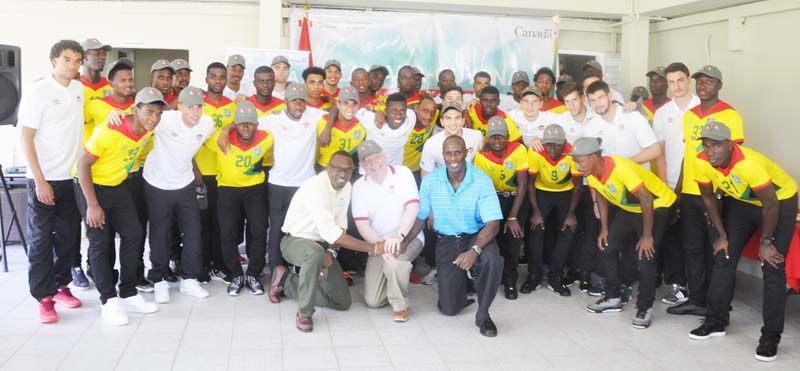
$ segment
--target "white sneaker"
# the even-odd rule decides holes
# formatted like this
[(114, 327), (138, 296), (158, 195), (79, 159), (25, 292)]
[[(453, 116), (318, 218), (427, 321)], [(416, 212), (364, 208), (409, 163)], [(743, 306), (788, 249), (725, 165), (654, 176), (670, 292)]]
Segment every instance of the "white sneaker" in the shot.
[(120, 299), (116, 297), (108, 299), (106, 303), (101, 306), (101, 315), (104, 320), (108, 323), (112, 325), (119, 326), (123, 326), (129, 324), (129, 319), (125, 309)]
[(436, 284), (437, 280), (437, 271), (434, 267), (426, 274), (422, 280), (423, 284), (428, 285), (432, 285)]
[(161, 304), (170, 302), (169, 283), (165, 280), (160, 281), (154, 284), (154, 294), (155, 302)]
[(200, 286), (199, 282), (195, 279), (183, 279), (180, 283), (180, 293), (184, 294), (198, 298), (206, 298), (210, 296), (209, 292)]
[(133, 296), (121, 299), (125, 309), (129, 312), (146, 314), (153, 313), (158, 311), (158, 305), (152, 302), (148, 302), (139, 294)]

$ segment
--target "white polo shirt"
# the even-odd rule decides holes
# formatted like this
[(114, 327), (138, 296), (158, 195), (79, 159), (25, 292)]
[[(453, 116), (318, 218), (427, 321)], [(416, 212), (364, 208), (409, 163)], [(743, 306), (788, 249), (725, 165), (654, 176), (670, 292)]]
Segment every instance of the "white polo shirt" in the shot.
[(683, 128), (683, 118), (685, 113), (689, 110), (700, 104), (700, 99), (692, 93), (690, 103), (683, 109), (680, 108), (674, 98), (666, 103), (655, 112), (653, 120), (653, 128), (657, 141), (664, 141), (665, 147), (666, 173), (668, 183), (671, 189), (675, 189), (681, 170), (685, 147)]
[(559, 119), (559, 115), (549, 112), (540, 112), (535, 120), (529, 122), (525, 117), (524, 112), (520, 109), (515, 109), (510, 111), (506, 111), (516, 124), (522, 136), (523, 143), (530, 148), (533, 138), (540, 138), (541, 140), (545, 128), (551, 124), (558, 124)]
[[(652, 129), (645, 118), (637, 112), (623, 112), (623, 107), (617, 104), (615, 115), (611, 122), (607, 122), (597, 113), (584, 129), (584, 136), (598, 137), (602, 138), (601, 147), (603, 151), (603, 155), (618, 155), (629, 158), (639, 153), (642, 149), (650, 146), (656, 143), (656, 139)], [(641, 165), (649, 170), (649, 161)]]
[[(413, 110), (408, 109), (406, 119), (397, 129), (393, 129), (385, 122), (380, 129), (375, 122), (375, 113), (362, 108), (357, 112), (360, 114), (358, 118), (367, 131), (366, 139), (375, 141), (380, 145), (389, 164), (394, 165), (402, 165), (404, 156), (404, 148), (409, 134), (416, 124), (416, 116)], [(361, 171), (362, 175), (365, 172)]]
[(243, 94), (246, 98), (255, 94), (255, 88), (252, 83), (252, 81), (245, 83), (243, 80), (240, 84), (240, 88), (239, 91), (235, 91), (230, 88), (226, 85), (223, 91), (223, 95), (233, 101), (235, 101), (238, 94)]
[[(436, 168), (445, 164), (443, 154), (443, 144), (446, 138), (446, 132), (442, 131), (434, 134), (425, 142), (421, 156), (420, 167), (427, 172), (430, 173)], [(476, 154), (483, 146), (483, 136), (480, 131), (463, 127), (462, 132), (462, 137), (466, 143), (467, 151), (466, 161), (472, 162)]]
[(513, 94), (506, 94), (500, 96), (500, 102), (498, 107), (505, 112), (508, 112), (514, 110), (520, 109), (521, 103), (515, 100)]
[(316, 153), (317, 123), (325, 112), (308, 106), (299, 120), (294, 120), (288, 116), (285, 108), (280, 114), (268, 115), (260, 117), (258, 129), (266, 129), (271, 131), (275, 138), (273, 150), (274, 156), (274, 164), (269, 173), (268, 182), (275, 185), (289, 187), (300, 187), (304, 181), (315, 175), (314, 166)]
[[(57, 82), (51, 74), (33, 83), (29, 88), (25, 89), (20, 101), (18, 121), (20, 125), (37, 130), (33, 140), (40, 168), (46, 180), (54, 181), (71, 179), (73, 167), (83, 146), (84, 106), (84, 87), (78, 80), (71, 80), (66, 87)], [(29, 163), (27, 169), (26, 177), (32, 180), (33, 174)]]
[[(374, 179), (366, 175), (358, 179), (353, 185), (352, 200), (351, 204), (354, 221), (368, 221), (370, 226), (376, 231), (381, 238), (385, 238), (394, 236), (400, 224), (407, 204), (419, 203), (419, 196), (415, 180), (411, 170), (404, 166), (395, 166), (389, 165), (387, 175), (382, 184), (377, 183)], [(424, 242), (422, 232), (416, 237)]]
[(569, 143), (575, 143), (576, 140), (584, 135), (585, 129), (594, 118), (595, 118), (596, 114), (592, 109), (587, 110), (583, 120), (579, 122), (575, 120), (569, 111), (562, 113), (559, 117), (557, 123), (565, 130), (566, 138)]
[(184, 122), (180, 111), (172, 110), (163, 112), (161, 120), (153, 132), (154, 147), (146, 159), (143, 172), (143, 176), (147, 183), (162, 190), (176, 190), (184, 188), (194, 180), (194, 175), (192, 161), (199, 148), (216, 132), (214, 123), (211, 117), (202, 115), (198, 124), (190, 128)]

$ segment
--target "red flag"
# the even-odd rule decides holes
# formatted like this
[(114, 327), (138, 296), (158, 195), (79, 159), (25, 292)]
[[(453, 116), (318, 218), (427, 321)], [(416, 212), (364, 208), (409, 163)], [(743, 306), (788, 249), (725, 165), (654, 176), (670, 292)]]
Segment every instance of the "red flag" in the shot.
[(310, 24), (308, 17), (309, 5), (307, 2), (304, 7), (305, 13), (304, 17), (301, 24), (301, 32), (298, 49), (300, 50), (304, 50), (309, 52), (309, 66), (314, 66), (313, 62), (311, 50), (311, 46), (309, 30), (309, 22)]

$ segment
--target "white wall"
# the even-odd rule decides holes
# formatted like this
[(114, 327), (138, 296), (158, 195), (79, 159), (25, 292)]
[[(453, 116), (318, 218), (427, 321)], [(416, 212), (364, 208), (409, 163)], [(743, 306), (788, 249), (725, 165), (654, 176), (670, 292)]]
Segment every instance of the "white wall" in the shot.
[[(800, 59), (800, 48), (796, 46), (800, 32), (800, 4), (793, 10), (781, 9), (780, 12), (749, 16), (754, 8), (745, 6), (728, 10), (724, 13), (716, 12), (697, 16), (698, 25), (684, 24), (678, 19), (669, 21), (680, 28), (670, 28), (668, 23), (653, 27), (650, 42), (650, 66), (665, 65), (675, 61), (682, 61), (693, 71), (707, 63), (717, 65), (723, 73), (723, 88), (720, 93), (721, 98), (736, 108), (744, 119), (746, 144), (773, 159), (795, 179), (800, 181), (800, 157), (797, 152), (800, 127), (796, 119), (797, 103), (797, 93), (800, 88), (800, 79), (796, 77), (797, 63)], [(728, 51), (728, 24), (726, 18), (729, 14), (745, 18), (745, 29), (741, 36), (743, 51)], [(703, 23), (718, 18), (724, 18), (712, 23)], [(709, 48), (705, 47), (710, 37)], [(642, 76), (643, 85), (646, 79)]]
[[(48, 1), (37, 2), (15, 1), (3, 4), (2, 17), (0, 24), (0, 44), (19, 45), (22, 49), (22, 83), (23, 89), (40, 76), (47, 74), (50, 68), (49, 49), (57, 40), (65, 38), (81, 41), (91, 36), (117, 47), (156, 49), (188, 49), (190, 62), (196, 72), (192, 77), (192, 83), (199, 85), (203, 82), (205, 66), (214, 61), (223, 61), (225, 47), (259, 47), (259, 13), (258, 4), (225, 4), (156, 2)], [(0, 161), (4, 166), (23, 165), (24, 161), (18, 147), (18, 136), (16, 128), (0, 127)], [(278, 24), (282, 21), (278, 13), (274, 20), (266, 20)], [(281, 45), (267, 46), (276, 48)]]

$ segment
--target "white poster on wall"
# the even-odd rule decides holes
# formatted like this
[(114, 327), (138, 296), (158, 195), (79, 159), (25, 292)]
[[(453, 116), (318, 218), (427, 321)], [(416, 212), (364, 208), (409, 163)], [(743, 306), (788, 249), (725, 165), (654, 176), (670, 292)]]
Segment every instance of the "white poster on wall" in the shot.
[[(474, 74), (479, 71), (487, 71), (492, 77), (492, 83), (502, 91), (510, 90), (512, 73), (519, 70), (527, 72), (531, 78), (537, 69), (544, 66), (553, 68), (555, 49), (558, 32), (556, 23), (551, 18), (526, 18), (420, 13), (313, 9), (309, 10), (311, 51), (315, 64), (322, 66), (327, 59), (337, 59), (342, 63), (343, 81), (349, 81), (349, 72), (358, 67), (366, 68), (375, 64), (385, 65), (391, 71), (384, 86), (390, 88), (396, 86), (395, 74), (400, 67), (407, 65), (418, 67), (427, 76), (423, 81), (423, 88), (436, 88), (437, 74), (445, 68), (455, 71), (457, 83), (465, 89), (471, 89)], [(295, 8), (291, 15), (290, 28), (291, 32), (290, 46), (296, 48), (299, 42), (300, 26), (304, 13), (301, 8)]]
[(290, 73), (288, 81), (293, 82), (302, 81), (302, 71), (308, 66), (309, 60), (308, 51), (273, 49), (243, 48), (231, 48), (229, 47), (225, 49), (225, 62), (231, 55), (240, 54), (245, 58), (246, 68), (241, 83), (247, 96), (254, 94), (253, 79), (253, 75), (256, 69), (261, 66), (270, 66), (274, 57), (279, 56), (285, 56), (289, 60), (290, 66)]

